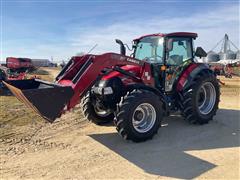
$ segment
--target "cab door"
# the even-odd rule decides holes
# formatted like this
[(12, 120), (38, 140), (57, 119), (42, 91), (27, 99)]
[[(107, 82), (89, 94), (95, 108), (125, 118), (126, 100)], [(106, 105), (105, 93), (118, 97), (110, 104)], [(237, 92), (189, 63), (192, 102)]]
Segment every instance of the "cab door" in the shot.
[(186, 37), (169, 37), (167, 41), (166, 59), (165, 63), (166, 65), (165, 85), (165, 91), (168, 92), (172, 91), (173, 86), (175, 81), (181, 73), (186, 66), (193, 61), (193, 51), (192, 38)]

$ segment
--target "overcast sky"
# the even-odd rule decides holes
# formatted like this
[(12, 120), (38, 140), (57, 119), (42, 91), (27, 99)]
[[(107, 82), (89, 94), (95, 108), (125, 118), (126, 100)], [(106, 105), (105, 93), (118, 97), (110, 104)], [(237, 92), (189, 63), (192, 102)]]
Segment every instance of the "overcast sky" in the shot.
[(225, 0), (227, 1), (206, 0), (198, 1), (194, 0), (190, 1), (165, 0), (151, 1), (135, 1), (131, 0), (118, 2), (113, 0), (100, 1), (94, 0), (90, 2), (77, 0), (61, 1), (50, 1), (46, 0), (38, 1), (30, 0), (20, 1), (3, 0), (1, 3), (1, 58), (2, 62), (7, 56), (37, 58), (51, 58), (51, 55), (56, 60), (67, 59), (79, 52), (88, 52), (95, 44), (99, 45), (91, 52), (97, 54), (107, 52), (119, 52), (119, 46), (115, 43), (114, 39), (118, 38), (131, 45), (131, 40), (142, 35), (160, 32), (165, 33), (169, 32), (184, 31), (197, 32), (199, 36), (195, 44), (197, 46), (201, 46), (207, 51), (211, 50), (218, 41), (227, 33), (232, 41), (239, 47), (239, 30), (240, 26), (239, 9), (239, 1)]

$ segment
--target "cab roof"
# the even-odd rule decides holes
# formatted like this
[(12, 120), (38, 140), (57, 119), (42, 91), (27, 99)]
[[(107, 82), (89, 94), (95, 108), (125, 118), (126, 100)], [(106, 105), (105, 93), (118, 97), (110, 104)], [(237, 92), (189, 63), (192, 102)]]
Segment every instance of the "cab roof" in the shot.
[(145, 37), (152, 36), (168, 37), (190, 37), (196, 39), (197, 35), (198, 37), (197, 33), (189, 32), (175, 32), (171, 33), (158, 33), (145, 35), (138, 38), (134, 39), (134, 41), (137, 41)]

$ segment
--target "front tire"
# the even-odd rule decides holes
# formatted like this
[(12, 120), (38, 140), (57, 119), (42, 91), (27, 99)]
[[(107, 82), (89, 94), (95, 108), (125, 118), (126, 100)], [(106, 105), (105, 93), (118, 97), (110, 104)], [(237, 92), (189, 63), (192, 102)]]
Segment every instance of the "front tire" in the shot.
[(135, 142), (140, 142), (145, 141), (152, 138), (156, 133), (161, 125), (161, 121), (163, 117), (163, 113), (162, 104), (160, 100), (157, 95), (150, 91), (144, 90), (135, 90), (126, 94), (122, 99), (117, 108), (114, 121), (116, 128), (118, 132), (124, 139), (131, 140)]
[(193, 84), (187, 89), (185, 90), (180, 94), (181, 102), (184, 102), (181, 104), (182, 108), (182, 113), (186, 120), (191, 123), (194, 124), (205, 124), (209, 122), (217, 112), (220, 96), (220, 90), (218, 82), (215, 75), (213, 73), (209, 72), (204, 72), (196, 77)]
[(82, 111), (85, 117), (90, 121), (98, 125), (102, 125), (108, 123), (112, 121), (114, 117), (114, 114), (109, 110), (105, 110), (95, 107), (92, 102), (91, 99), (90, 93), (89, 92), (82, 98), (81, 103)]

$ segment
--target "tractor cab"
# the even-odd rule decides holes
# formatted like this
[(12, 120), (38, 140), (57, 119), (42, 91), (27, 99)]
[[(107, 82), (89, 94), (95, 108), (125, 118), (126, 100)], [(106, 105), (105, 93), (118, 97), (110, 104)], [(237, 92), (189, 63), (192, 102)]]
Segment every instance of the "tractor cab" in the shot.
[(154, 70), (154, 74), (156, 85), (155, 87), (164, 88), (166, 92), (170, 92), (176, 79), (180, 74), (185, 67), (194, 62), (194, 55), (202, 57), (206, 55), (205, 51), (200, 47), (197, 48), (197, 54), (194, 50), (193, 41), (198, 35), (195, 33), (178, 32), (180, 33), (160, 34), (152, 34), (144, 36), (134, 40), (133, 47), (134, 50), (133, 57), (140, 60), (146, 61), (152, 64)]
[(174, 65), (178, 66), (182, 64), (190, 59), (193, 59), (193, 41), (197, 36), (197, 34), (193, 33), (171, 33), (169, 34), (152, 34), (140, 37), (140, 38), (134, 40), (133, 49), (134, 47), (134, 54), (133, 56), (137, 59), (144, 60), (149, 62), (162, 64), (167, 65)]

